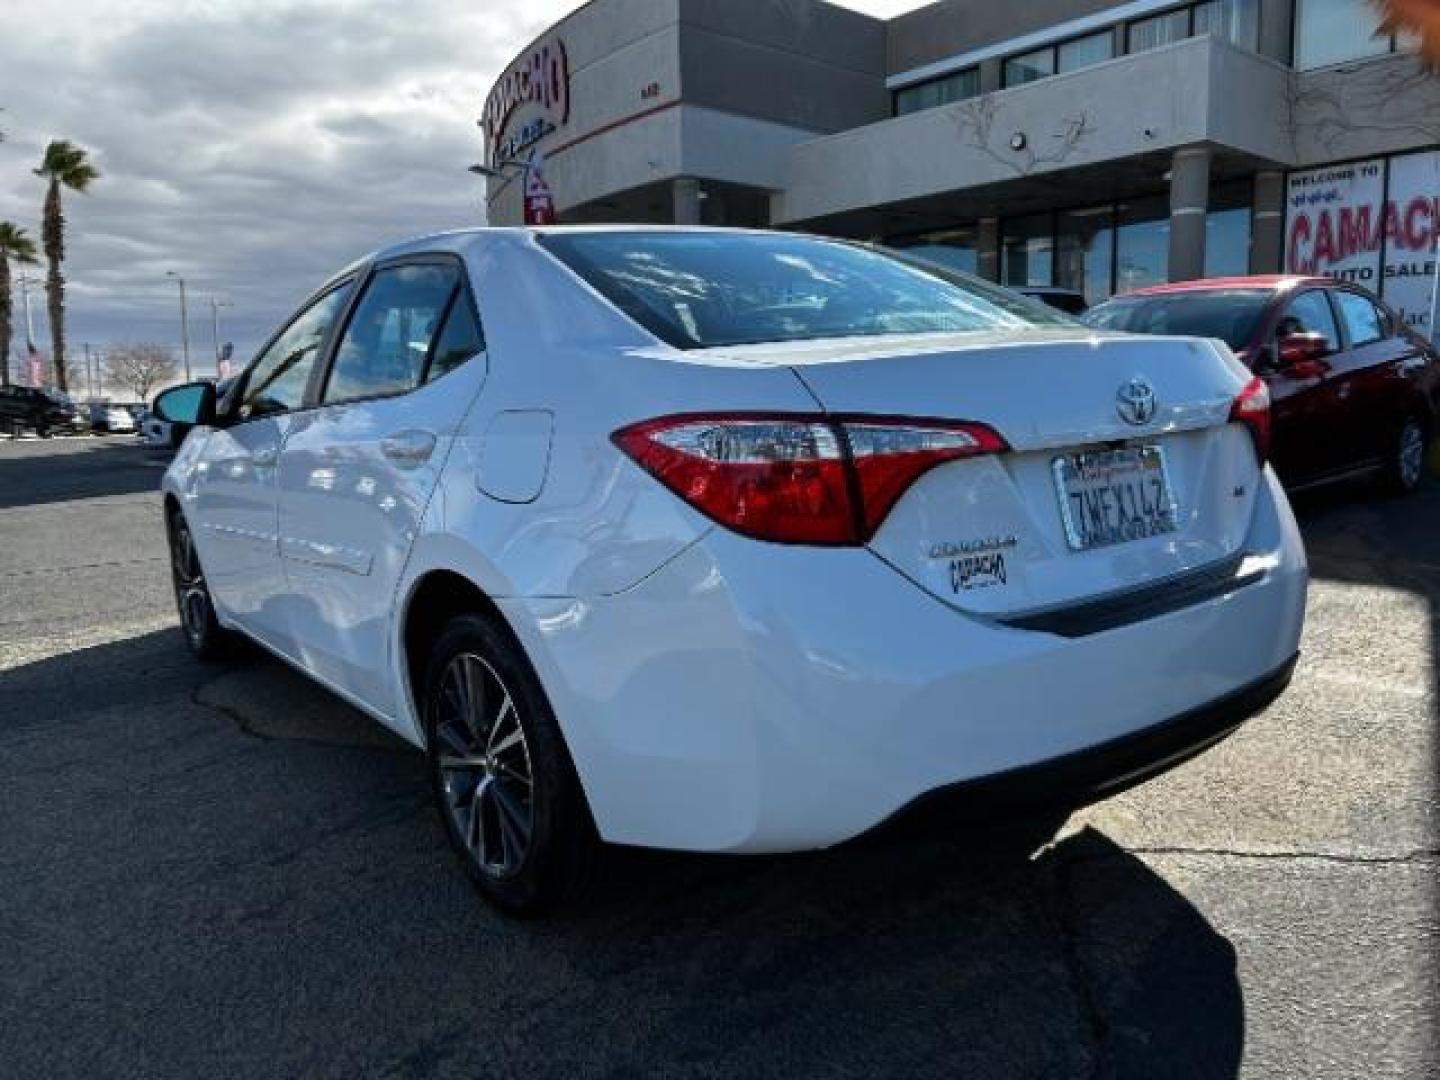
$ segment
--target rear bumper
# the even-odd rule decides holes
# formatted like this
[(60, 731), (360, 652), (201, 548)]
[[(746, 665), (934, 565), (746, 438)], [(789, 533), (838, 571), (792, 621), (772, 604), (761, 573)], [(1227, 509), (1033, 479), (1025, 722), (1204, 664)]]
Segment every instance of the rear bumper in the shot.
[(1303, 547), (1279, 485), (1269, 474), (1246, 547), (1262, 565), (1253, 581), (1185, 607), (1073, 638), (961, 614), (910, 583), (868, 551), (763, 546), (717, 530), (629, 591), (606, 599), (499, 600), (533, 662), (558, 716), (602, 836), (617, 843), (705, 851), (782, 851), (829, 847), (867, 831), (928, 794), (969, 784), (974, 789), (1085, 798), (1144, 778), (1213, 743), (1282, 690), (1298, 650), (1308, 576)]
[(1227, 738), (1247, 720), (1265, 709), (1287, 690), (1299, 658), (1298, 653), (1270, 673), (1237, 690), (1150, 727), (1071, 754), (944, 787), (921, 796), (900, 811), (897, 817), (937, 801), (964, 807), (1017, 807), (1047, 805), (1078, 806), (1119, 793), (1187, 762)]

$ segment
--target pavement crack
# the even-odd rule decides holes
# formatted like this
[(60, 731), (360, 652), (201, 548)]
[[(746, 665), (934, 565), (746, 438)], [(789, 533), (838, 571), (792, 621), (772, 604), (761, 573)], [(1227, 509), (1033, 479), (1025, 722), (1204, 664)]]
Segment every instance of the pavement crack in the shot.
[(260, 730), (239, 710), (230, 705), (205, 698), (206, 691), (233, 672), (227, 672), (201, 683), (190, 694), (189, 701), (197, 707), (215, 712), (232, 722), (241, 734), (261, 742), (311, 746), (335, 750), (348, 750), (390, 753), (384, 746), (361, 742), (352, 742), (301, 735), (277, 734)]
[(1129, 856), (1192, 856), (1243, 859), (1261, 861), (1314, 861), (1357, 866), (1422, 864), (1440, 859), (1440, 849), (1421, 849), (1397, 855), (1371, 855), (1311, 850), (1291, 850), (1269, 851), (1216, 847), (1175, 846), (1158, 846), (1129, 847), (1118, 853), (1092, 856), (1075, 856), (1069, 860), (1074, 863), (1097, 863)]

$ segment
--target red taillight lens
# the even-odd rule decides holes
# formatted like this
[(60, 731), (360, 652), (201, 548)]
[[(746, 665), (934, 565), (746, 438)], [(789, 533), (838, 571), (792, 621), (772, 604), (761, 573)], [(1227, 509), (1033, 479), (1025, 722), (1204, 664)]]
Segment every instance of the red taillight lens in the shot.
[(1250, 432), (1259, 464), (1264, 465), (1268, 459), (1271, 423), (1270, 413), (1271, 403), (1267, 384), (1259, 377), (1254, 377), (1239, 393), (1234, 400), (1229, 417), (1230, 422), (1243, 424)]
[(613, 439), (624, 452), (692, 506), (739, 534), (770, 541), (822, 545), (856, 545), (869, 540), (903, 492), (922, 474), (941, 462), (1005, 449), (1003, 438), (983, 425), (857, 417), (838, 420), (824, 417), (729, 415), (677, 416), (644, 422), (617, 432)]

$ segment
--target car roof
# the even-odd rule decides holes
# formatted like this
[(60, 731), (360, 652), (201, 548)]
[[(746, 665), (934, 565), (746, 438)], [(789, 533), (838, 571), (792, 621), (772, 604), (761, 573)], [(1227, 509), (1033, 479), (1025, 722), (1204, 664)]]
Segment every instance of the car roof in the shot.
[(1148, 296), (1190, 292), (1247, 289), (1276, 292), (1287, 291), (1303, 285), (1333, 285), (1338, 283), (1332, 279), (1315, 276), (1274, 274), (1270, 275), (1230, 276), (1200, 279), (1156, 285), (1127, 292), (1123, 296)]

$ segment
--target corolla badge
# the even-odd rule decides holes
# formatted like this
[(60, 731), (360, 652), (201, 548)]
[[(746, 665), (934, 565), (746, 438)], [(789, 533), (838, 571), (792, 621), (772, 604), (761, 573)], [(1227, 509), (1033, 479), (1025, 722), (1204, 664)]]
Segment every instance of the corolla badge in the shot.
[(1116, 397), (1116, 406), (1119, 417), (1127, 423), (1136, 426), (1142, 426), (1149, 423), (1155, 416), (1158, 408), (1155, 390), (1148, 381), (1141, 377), (1136, 377), (1121, 386)]

